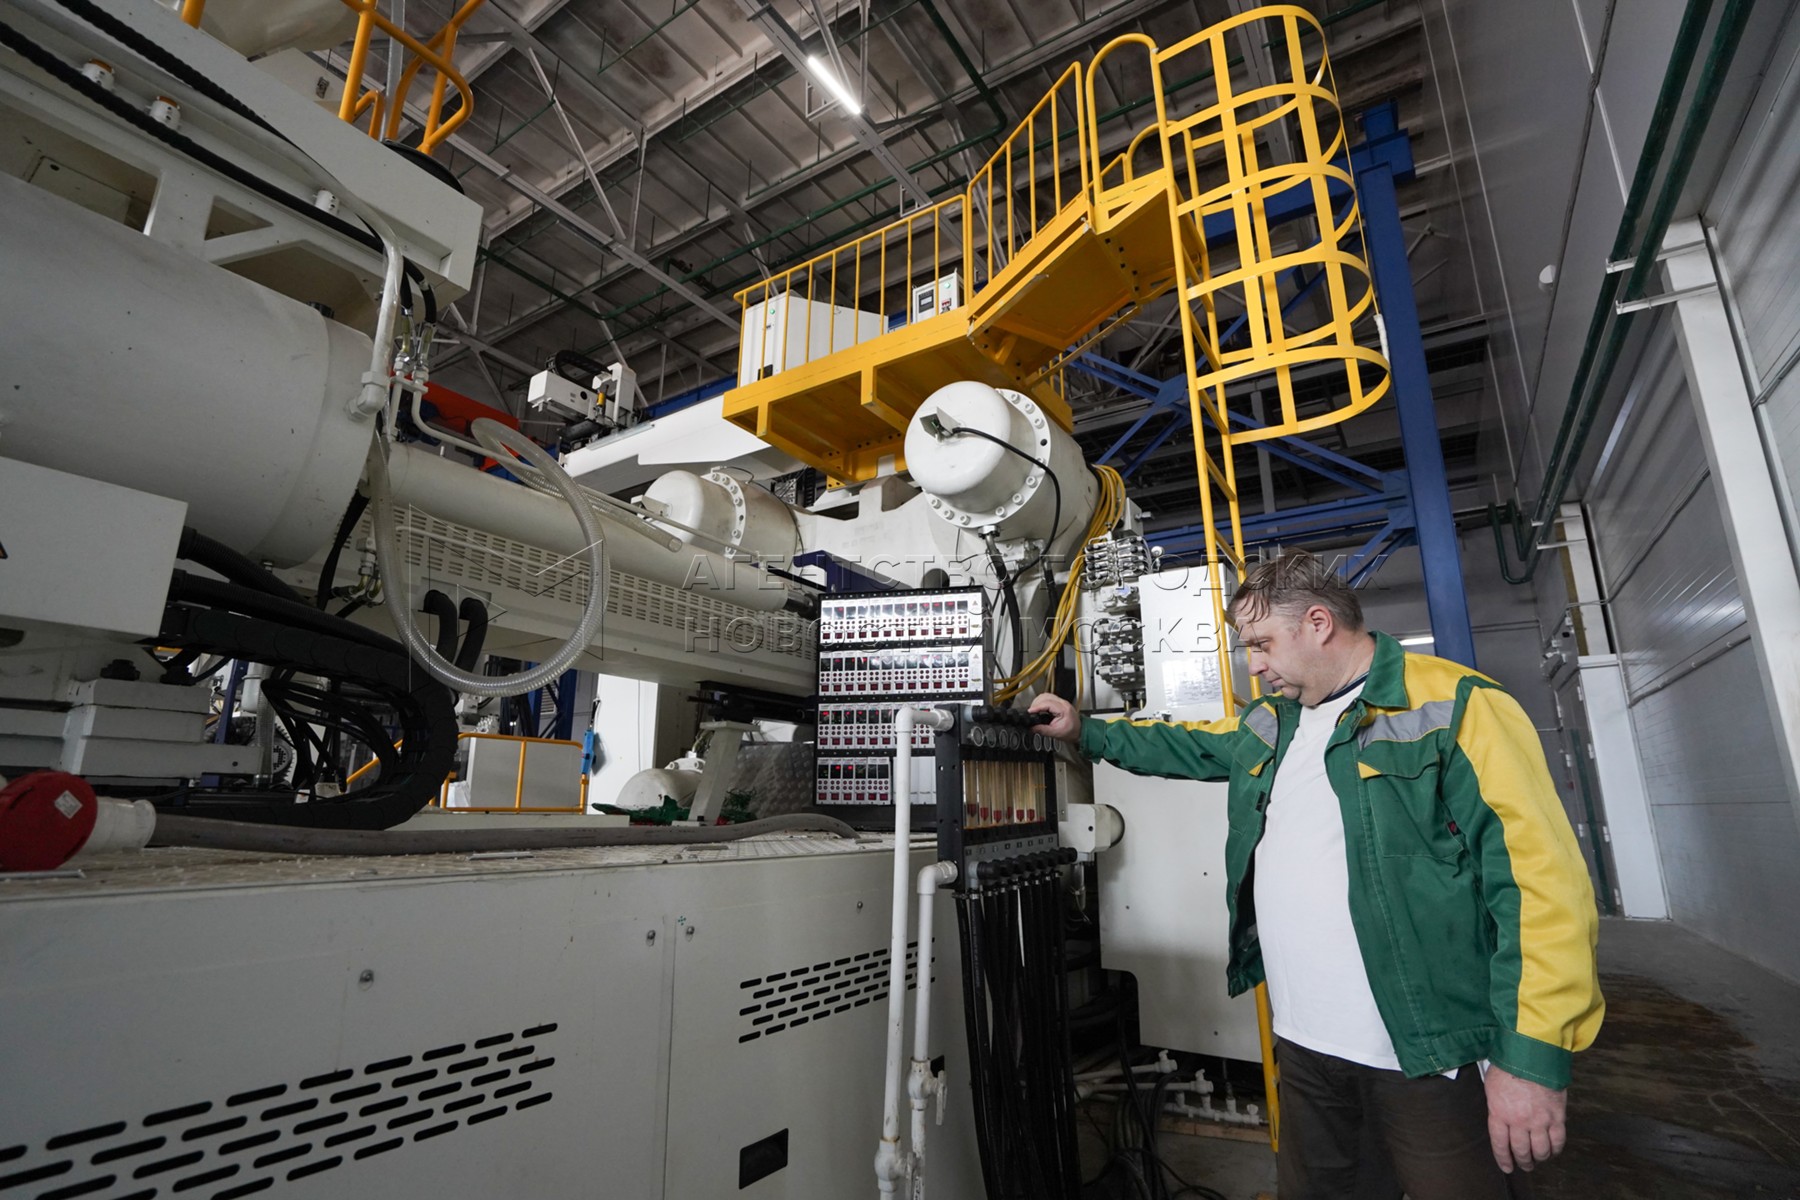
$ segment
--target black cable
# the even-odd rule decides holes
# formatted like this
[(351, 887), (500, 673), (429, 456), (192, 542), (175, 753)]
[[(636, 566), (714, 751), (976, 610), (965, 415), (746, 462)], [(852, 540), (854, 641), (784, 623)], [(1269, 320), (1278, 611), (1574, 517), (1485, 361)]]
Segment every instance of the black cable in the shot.
[(399, 642), (375, 631), (318, 610), (299, 601), (290, 601), (230, 582), (215, 581), (178, 570), (172, 573), (169, 597), (172, 602), (179, 601), (226, 609), (365, 645), (371, 648), (404, 655), (405, 649)]
[(379, 237), (315, 206), (311, 199), (297, 196), (251, 173), (157, 121), (124, 98), (108, 91), (6, 22), (0, 21), (0, 43), (60, 82), (126, 123), (222, 176), (375, 252), (385, 250)]
[(340, 557), (356, 525), (369, 503), (369, 497), (361, 491), (354, 492), (336, 531), (333, 541), (322, 568), (316, 593), (317, 608), (324, 609), (331, 598)]
[[(607, 368), (594, 359), (577, 351), (566, 349), (554, 353), (549, 364), (550, 369), (566, 380), (591, 389), (595, 377), (607, 374)], [(582, 373), (578, 375), (568, 374), (571, 368)]]
[(454, 662), (457, 656), (458, 632), (458, 618), (455, 603), (444, 593), (434, 588), (428, 590), (423, 597), (423, 610), (437, 618), (438, 628), (435, 649), (438, 658), (446, 662)]
[(459, 607), (458, 613), (465, 626), (461, 645), (453, 664), (463, 671), (472, 671), (482, 651), (489, 622), (489, 613), (484, 602), (473, 596), (465, 596)]
[[(187, 813), (226, 820), (333, 829), (385, 829), (408, 818), (436, 795), (454, 760), (458, 732), (453, 693), (418, 669), (397, 644), (380, 647), (381, 638), (334, 636), (340, 632), (370, 633), (303, 604), (284, 602), (232, 584), (192, 579), (165, 611), (157, 642), (275, 667), (263, 688), (284, 711), (295, 712), (299, 722), (344, 726), (382, 758), (383, 771), (376, 785), (339, 798), (313, 794), (309, 803), (295, 803), (295, 792), (251, 792), (240, 789), (184, 788), (155, 797), (161, 806), (178, 805)], [(294, 674), (344, 681), (393, 714), (393, 730), (376, 718), (370, 706), (290, 681)], [(219, 595), (234, 611), (194, 607), (203, 595)], [(305, 620), (291, 622), (264, 614), (301, 615)], [(295, 711), (303, 704), (316, 712), (302, 715)]]
[(1016, 678), (1023, 670), (1024, 654), (1022, 615), (1013, 581), (1008, 578), (1004, 562), (993, 536), (990, 532), (985, 539), (990, 561), (1000, 584), (1002, 596), (1009, 615), (1008, 627), (1010, 632), (1013, 664), (1010, 674)]
[(437, 302), (434, 290), (421, 271), (410, 259), (403, 259), (400, 286), (400, 300), (403, 311), (410, 316), (413, 310), (412, 283), (419, 284), (424, 303), (423, 323), (435, 326), (438, 320)]
[(262, 565), (228, 546), (188, 526), (183, 528), (176, 551), (178, 558), (198, 564), (223, 576), (230, 582), (285, 601), (300, 602), (300, 594)]
[(55, 0), (61, 7), (79, 17), (196, 91), (263, 130), (292, 145), (291, 140), (220, 86), (156, 43), (86, 0)]

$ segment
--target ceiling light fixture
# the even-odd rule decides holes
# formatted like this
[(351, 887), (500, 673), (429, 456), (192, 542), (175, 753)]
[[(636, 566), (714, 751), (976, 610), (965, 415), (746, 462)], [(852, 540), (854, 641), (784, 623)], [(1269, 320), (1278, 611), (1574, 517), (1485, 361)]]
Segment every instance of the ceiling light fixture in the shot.
[(1401, 646), (1417, 646), (1434, 644), (1435, 640), (1434, 635), (1423, 635), (1404, 637), (1397, 640)]
[(861, 115), (862, 108), (848, 88), (817, 55), (807, 55), (806, 66), (813, 75), (837, 100), (850, 115)]

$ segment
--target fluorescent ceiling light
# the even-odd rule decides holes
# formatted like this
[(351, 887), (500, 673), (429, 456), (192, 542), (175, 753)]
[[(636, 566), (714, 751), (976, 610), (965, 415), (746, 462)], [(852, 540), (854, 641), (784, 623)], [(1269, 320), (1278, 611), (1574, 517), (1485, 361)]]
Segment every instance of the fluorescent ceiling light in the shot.
[(843, 81), (841, 81), (817, 55), (809, 55), (806, 60), (806, 65), (813, 75), (837, 100), (851, 115), (860, 115), (862, 108)]
[(1403, 646), (1417, 646), (1434, 644), (1435, 640), (1433, 635), (1417, 635), (1398, 639), (1398, 643)]

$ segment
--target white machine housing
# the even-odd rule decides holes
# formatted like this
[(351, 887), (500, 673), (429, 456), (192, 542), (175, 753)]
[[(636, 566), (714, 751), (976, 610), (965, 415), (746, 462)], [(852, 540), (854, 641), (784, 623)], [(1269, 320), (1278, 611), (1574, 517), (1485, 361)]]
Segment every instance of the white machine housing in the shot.
[[(870, 1164), (880, 1128), (892, 852), (877, 845), (803, 836), (718, 846), (570, 850), (470, 862), (467, 855), (321, 860), (170, 850), (98, 856), (79, 880), (0, 881), (0, 946), (29, 951), (31, 968), (0, 971), (0, 1060), (8, 1066), (4, 1175), (43, 1171), (54, 1188), (103, 1181), (91, 1195), (116, 1200), (151, 1184), (212, 1197), (268, 1179), (285, 1198), (602, 1197), (612, 1200), (746, 1196), (808, 1200), (873, 1192)], [(982, 1193), (969, 1100), (954, 909), (937, 905), (931, 1030), (949, 1082), (944, 1126), (932, 1128), (924, 1183), (935, 1200), (978, 1200)]]
[[(1094, 765), (1095, 802), (1116, 809), (1124, 825), (1121, 839), (1097, 857), (1102, 897), (1100, 932), (1102, 966), (1132, 973), (1137, 979), (1142, 1043), (1176, 1050), (1254, 1062), (1262, 1058), (1255, 1006), (1250, 994), (1229, 998), (1226, 986), (1228, 940), (1224, 847), (1227, 833), (1226, 784), (1143, 777), (1102, 763)], [(1148, 702), (1142, 716), (1188, 721), (1213, 720), (1224, 716), (1214, 609), (1205, 567), (1167, 569), (1139, 580)]]
[(881, 314), (810, 300), (786, 292), (748, 307), (745, 314), (738, 378), (740, 386), (801, 365), (880, 335), (886, 328)]

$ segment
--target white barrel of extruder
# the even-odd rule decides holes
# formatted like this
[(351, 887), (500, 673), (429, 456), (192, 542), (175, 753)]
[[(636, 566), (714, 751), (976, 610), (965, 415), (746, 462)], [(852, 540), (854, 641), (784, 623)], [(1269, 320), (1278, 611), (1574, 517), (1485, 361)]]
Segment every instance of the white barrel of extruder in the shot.
[(653, 481), (645, 493), (646, 506), (675, 522), (668, 530), (686, 543), (699, 536), (783, 564), (798, 548), (797, 522), (790, 506), (758, 484), (738, 479), (726, 469), (715, 467), (703, 477), (687, 470), (671, 470)]
[[(563, 555), (579, 556), (587, 547), (574, 514), (561, 499), (452, 462), (414, 445), (393, 445), (388, 462), (390, 488), (396, 504), (414, 506), (445, 521), (494, 534)], [(760, 611), (779, 611), (798, 601), (801, 590), (744, 558), (734, 561), (699, 546), (678, 542), (667, 531), (596, 509), (605, 534), (604, 553), (608, 567)]]
[[(1084, 530), (1097, 502), (1098, 484), (1086, 466), (1079, 445), (1025, 394), (965, 380), (938, 388), (920, 405), (908, 427), (904, 444), (907, 468), (937, 514), (954, 525), (976, 531), (994, 525), (1001, 540), (1021, 538), (1063, 540)], [(1060, 514), (1057, 502), (1058, 488), (1025, 455), (1050, 468), (1060, 487)], [(979, 431), (1005, 442), (1010, 449), (973, 433), (956, 433), (958, 429)]]
[(330, 541), (364, 465), (374, 427), (347, 411), (371, 358), (371, 340), (308, 307), (9, 176), (0, 173), (0, 326), (8, 343), (0, 373), (0, 455), (184, 501), (190, 526), (252, 557), (285, 566), (304, 561)]

